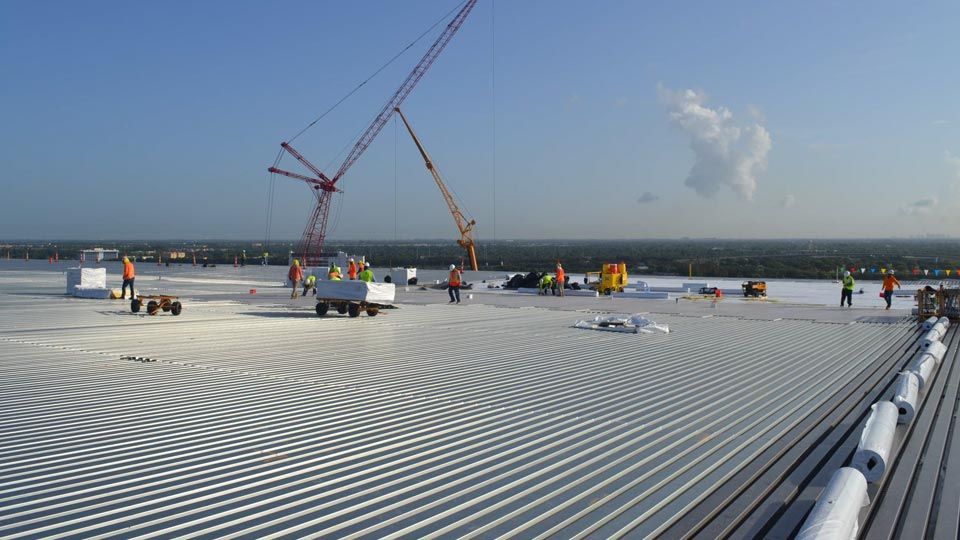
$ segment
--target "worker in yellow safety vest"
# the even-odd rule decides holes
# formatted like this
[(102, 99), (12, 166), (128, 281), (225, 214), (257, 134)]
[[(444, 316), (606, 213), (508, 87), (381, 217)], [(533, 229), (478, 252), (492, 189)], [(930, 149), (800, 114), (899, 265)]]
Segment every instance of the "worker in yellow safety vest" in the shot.
[(359, 275), (359, 280), (363, 281), (368, 283), (375, 282), (375, 277), (371, 269), (369, 261), (367, 262), (363, 271)]
[(342, 275), (340, 269), (341, 268), (334, 263), (332, 263), (328, 272), (328, 279), (332, 281), (339, 281), (342, 279)]
[(303, 296), (307, 296), (308, 293), (311, 289), (316, 295), (316, 276), (312, 274), (308, 276), (304, 281)]

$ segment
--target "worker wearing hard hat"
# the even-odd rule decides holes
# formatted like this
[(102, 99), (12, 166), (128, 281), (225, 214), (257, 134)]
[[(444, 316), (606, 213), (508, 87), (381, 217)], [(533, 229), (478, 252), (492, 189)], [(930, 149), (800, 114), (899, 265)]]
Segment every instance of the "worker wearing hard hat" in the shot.
[(358, 275), (358, 267), (353, 258), (350, 258), (348, 264), (348, 276), (350, 280), (356, 280)]
[(882, 293), (886, 303), (886, 310), (891, 309), (894, 286), (901, 289), (901, 285), (899, 281), (894, 275), (894, 269), (889, 269), (883, 280), (882, 287), (883, 291)]
[(539, 285), (539, 295), (547, 295), (547, 290), (552, 288), (553, 278), (547, 273), (542, 276)]
[(341, 268), (334, 263), (332, 263), (328, 271), (328, 279), (332, 281), (339, 281), (342, 279)]
[(316, 276), (312, 274), (307, 276), (304, 282), (303, 291), (302, 295), (306, 297), (309, 291), (313, 291), (316, 295)]
[(558, 294), (560, 297), (564, 296), (564, 289), (566, 281), (565, 272), (560, 262), (558, 260), (556, 267), (556, 286), (554, 294)]
[(460, 289), (462, 281), (462, 276), (460, 271), (454, 263), (449, 266), (448, 291), (450, 299), (450, 303), (460, 303)]
[(120, 299), (124, 299), (126, 290), (129, 285), (131, 299), (134, 299), (134, 291), (135, 269), (133, 264), (128, 257), (123, 257), (122, 261), (123, 265), (122, 284), (121, 295)]
[(288, 278), (292, 284), (292, 288), (291, 299), (294, 299), (298, 297), (299, 288), (300, 284), (303, 279), (303, 271), (300, 265), (300, 261), (298, 259), (294, 259), (288, 272)]
[(844, 271), (842, 283), (840, 306), (843, 307), (845, 299), (848, 307), (852, 307), (852, 299), (855, 286), (855, 281), (850, 271)]
[(359, 273), (359, 280), (363, 281), (368, 283), (375, 282), (375, 277), (371, 268), (369, 262), (367, 262), (363, 271)]

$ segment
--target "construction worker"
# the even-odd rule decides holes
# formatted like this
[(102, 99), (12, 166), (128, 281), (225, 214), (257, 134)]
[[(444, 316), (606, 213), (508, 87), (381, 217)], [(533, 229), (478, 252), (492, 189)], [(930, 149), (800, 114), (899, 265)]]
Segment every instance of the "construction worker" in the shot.
[(373, 273), (369, 262), (367, 262), (363, 271), (359, 275), (359, 280), (363, 281), (368, 283), (375, 282), (375, 278)]
[(298, 259), (294, 259), (292, 264), (288, 272), (288, 278), (292, 283), (292, 288), (291, 299), (294, 299), (298, 297), (300, 283), (303, 279), (303, 272)]
[(848, 307), (852, 307), (852, 298), (855, 287), (855, 281), (849, 270), (845, 271), (843, 275), (840, 305), (842, 308), (845, 299)]
[(133, 264), (128, 257), (122, 258), (123, 266), (121, 299), (125, 299), (126, 288), (129, 286), (130, 290), (130, 298), (134, 299), (134, 291), (135, 269)]
[(448, 291), (450, 299), (450, 303), (460, 303), (460, 289), (462, 281), (460, 271), (454, 263), (449, 266)]
[(316, 295), (316, 276), (312, 274), (307, 276), (304, 282), (303, 292), (303, 296), (306, 297), (308, 293), (311, 289)]
[(339, 266), (336, 265), (336, 263), (332, 263), (328, 271), (328, 279), (332, 281), (340, 281), (342, 278), (341, 270)]
[(348, 262), (348, 276), (349, 280), (356, 280), (358, 275), (358, 268), (353, 258), (350, 258)]
[(883, 290), (883, 294), (886, 304), (886, 310), (891, 309), (894, 286), (901, 288), (900, 282), (894, 275), (894, 269), (889, 269), (883, 280), (882, 288)]
[(542, 277), (539, 284), (539, 292), (538, 294), (542, 295), (546, 295), (547, 293), (546, 291), (552, 287), (552, 280), (551, 276), (546, 272)]
[(565, 272), (562, 267), (561, 263), (558, 260), (556, 267), (556, 286), (554, 294), (559, 294), (562, 298), (564, 295), (564, 291), (566, 280), (565, 276)]

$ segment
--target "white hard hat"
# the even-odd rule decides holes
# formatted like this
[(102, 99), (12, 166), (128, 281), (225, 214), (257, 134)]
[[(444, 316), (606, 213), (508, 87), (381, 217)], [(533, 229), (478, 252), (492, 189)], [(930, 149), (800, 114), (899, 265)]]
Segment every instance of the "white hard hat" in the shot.
[(895, 273), (893, 269), (889, 269), (888, 272), (888, 274), (893, 275)]
[(365, 263), (364, 263), (366, 267), (370, 267), (371, 266), (371, 262), (369, 261), (365, 261)]
[(844, 277), (846, 277), (850, 276), (850, 271), (844, 271)]
[(449, 267), (449, 268), (451, 271), (456, 269), (456, 265), (455, 264), (451, 264)]
[(349, 260), (349, 262), (354, 262), (354, 258), (351, 257)]

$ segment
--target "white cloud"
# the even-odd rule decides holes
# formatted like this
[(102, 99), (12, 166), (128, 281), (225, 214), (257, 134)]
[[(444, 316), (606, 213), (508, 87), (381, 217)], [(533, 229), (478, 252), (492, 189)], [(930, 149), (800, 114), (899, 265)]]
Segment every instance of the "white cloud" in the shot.
[(938, 119), (932, 121), (932, 125), (940, 126), (941, 125), (949, 125), (951, 121), (944, 119)]
[(795, 196), (792, 194), (788, 194), (780, 201), (779, 205), (784, 208), (792, 208), (795, 204)]
[(938, 198), (934, 196), (930, 196), (918, 200), (906, 205), (900, 207), (899, 212), (903, 215), (926, 215), (931, 213), (939, 204)]
[(727, 186), (745, 200), (752, 200), (757, 187), (757, 174), (764, 170), (772, 143), (770, 134), (760, 123), (744, 126), (737, 125), (730, 110), (724, 107), (713, 109), (703, 106), (707, 98), (704, 93), (692, 90), (674, 91), (658, 85), (661, 101), (668, 107), (670, 120), (690, 136), (690, 146), (697, 157), (684, 183), (703, 197), (714, 197), (722, 186)]
[(648, 191), (645, 191), (636, 201), (641, 204), (650, 203), (657, 201), (660, 197)]

